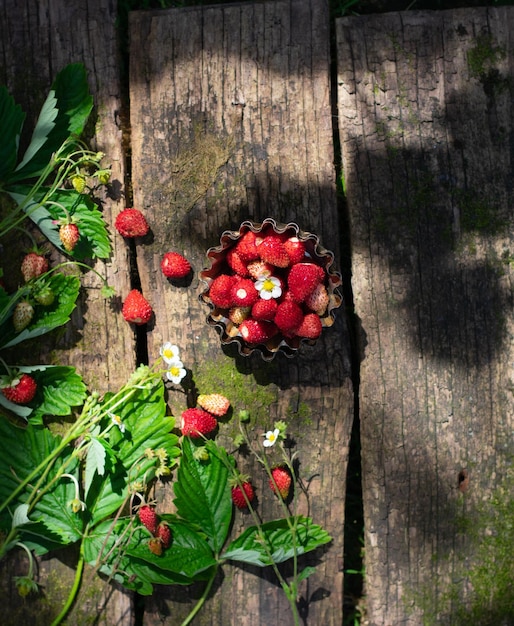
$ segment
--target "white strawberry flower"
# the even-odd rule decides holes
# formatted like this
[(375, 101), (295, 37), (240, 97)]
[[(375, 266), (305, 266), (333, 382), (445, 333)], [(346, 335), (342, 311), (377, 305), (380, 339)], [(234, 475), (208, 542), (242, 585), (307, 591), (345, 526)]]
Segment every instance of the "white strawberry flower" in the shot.
[(272, 298), (279, 298), (282, 294), (282, 290), (280, 281), (278, 278), (271, 276), (260, 276), (256, 281), (255, 286), (259, 293), (261, 298), (265, 300), (269, 300)]
[(178, 359), (176, 359), (167, 365), (170, 367), (166, 373), (166, 378), (175, 384), (179, 384), (184, 377), (185, 377), (187, 372), (183, 366), (183, 363)]
[(163, 359), (166, 364), (170, 365), (174, 362), (180, 359), (179, 348), (175, 345), (170, 342), (166, 342), (161, 346), (160, 351), (160, 355)]
[(274, 445), (278, 439), (280, 435), (280, 431), (277, 427), (273, 431), (269, 431), (264, 434), (265, 439), (263, 443), (264, 448), (265, 447), (270, 447)]

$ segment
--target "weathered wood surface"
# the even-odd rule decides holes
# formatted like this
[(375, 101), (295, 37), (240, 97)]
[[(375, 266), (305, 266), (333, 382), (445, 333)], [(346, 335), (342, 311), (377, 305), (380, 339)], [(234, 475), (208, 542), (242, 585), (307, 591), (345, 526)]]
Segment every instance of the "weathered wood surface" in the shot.
[[(247, 218), (258, 222), (269, 216), (280, 222), (295, 221), (305, 230), (319, 234), (323, 244), (339, 258), (339, 236), (329, 91), (329, 24), (327, 3), (306, 0), (253, 3), (132, 14), (130, 87), (133, 165), (132, 176), (135, 204), (148, 215), (153, 231), (153, 241), (138, 248), (138, 265), (143, 288), (155, 311), (155, 325), (147, 335), (150, 361), (156, 357), (163, 340), (177, 343), (201, 393), (223, 392), (232, 400), (236, 414), (242, 407), (251, 410), (256, 443), (276, 419), (286, 419), (299, 452), (301, 478), (309, 484), (308, 497), (300, 506), (335, 537), (330, 547), (320, 552), (317, 573), (301, 586), (303, 610), (309, 625), (342, 623), (342, 574), (345, 473), (353, 406), (347, 335), (343, 311), (316, 347), (304, 347), (298, 356), (288, 360), (280, 355), (271, 363), (265, 363), (257, 354), (245, 359), (221, 347), (218, 335), (205, 321), (209, 309), (198, 298), (204, 287), (197, 275), (206, 265), (206, 249), (217, 244), (224, 229), (236, 229)], [(288, 603), (269, 572), (252, 571), (226, 565), (217, 589), (195, 621), (199, 624), (292, 624)], [(162, 590), (146, 601), (144, 624), (177, 623), (187, 614), (202, 588)], [(163, 279), (159, 266), (162, 255), (171, 249), (185, 254), (195, 270), (190, 284), (177, 286)], [(241, 459), (240, 468), (253, 474), (265, 520), (281, 515), (262, 473), (250, 460)], [(176, 416), (186, 407), (186, 397), (171, 391), (168, 400)], [(234, 536), (250, 523), (240, 514), (234, 524)], [(157, 499), (170, 505), (172, 493), (159, 489)]]
[[(487, 533), (476, 513), (491, 500), (499, 511), (493, 495), (506, 481), (513, 451), (512, 365), (513, 361), (512, 273), (512, 206), (513, 51), (514, 15), (512, 8), (484, 9), (437, 12), (407, 12), (337, 20), (339, 125), (348, 203), (352, 225), (353, 283), (356, 311), (363, 325), (360, 403), (365, 518), (367, 623), (377, 626), (405, 624), (512, 624), (512, 586), (498, 589), (502, 565), (499, 554), (480, 554), (480, 543), (496, 532), (494, 524)], [(483, 582), (490, 596), (471, 616), (459, 617), (461, 588), (473, 590), (478, 574), (474, 555), (491, 562)], [(472, 522), (468, 536), (459, 533), (461, 517)], [(512, 488), (499, 503), (512, 503)]]
[[(125, 206), (122, 191), (125, 177), (125, 161), (120, 123), (121, 102), (120, 69), (116, 31), (117, 5), (109, 0), (89, 0), (21, 2), (4, 0), (0, 9), (0, 83), (5, 85), (27, 114), (25, 125), (26, 132), (31, 133), (39, 111), (57, 72), (70, 62), (83, 62), (86, 67), (95, 104), (92, 148), (103, 151), (112, 167), (114, 199), (106, 197), (102, 204), (107, 223), (113, 223), (115, 215)], [(101, 281), (90, 272), (82, 277), (83, 290), (65, 334), (58, 332), (31, 343), (30, 349), (21, 345), (16, 356), (32, 364), (55, 362), (73, 365), (91, 388), (99, 391), (114, 390), (125, 382), (135, 365), (135, 340), (133, 331), (123, 319), (118, 308), (103, 299), (100, 294)], [(3, 624), (49, 624), (60, 611), (73, 581), (76, 555), (68, 551), (58, 559), (44, 559), (40, 564), (40, 580), (45, 591), (45, 597), (27, 602), (18, 597), (10, 574), (22, 575), (26, 573), (27, 563), (2, 562), (2, 584), (12, 584), (11, 588), (1, 591), (5, 609), (2, 619)], [(97, 578), (94, 586), (84, 584), (84, 596), (80, 597), (70, 617), (70, 623), (80, 623), (96, 614), (99, 624), (132, 624), (132, 603), (130, 595), (118, 591), (111, 586), (105, 590)], [(113, 231), (113, 254), (108, 263), (98, 262), (95, 267), (117, 291), (121, 298), (130, 289), (128, 251), (125, 241)], [(18, 269), (24, 250), (18, 249), (16, 258), (0, 258), (0, 265), (12, 267), (6, 274), (9, 288), (15, 289), (22, 279)], [(60, 258), (53, 252), (52, 263), (57, 263)]]

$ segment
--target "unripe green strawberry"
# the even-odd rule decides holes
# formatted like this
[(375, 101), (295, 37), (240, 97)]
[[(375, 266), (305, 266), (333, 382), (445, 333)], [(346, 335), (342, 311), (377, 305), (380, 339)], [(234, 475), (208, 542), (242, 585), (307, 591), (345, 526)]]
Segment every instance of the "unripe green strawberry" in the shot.
[(71, 179), (72, 186), (74, 187), (75, 191), (77, 191), (80, 195), (84, 192), (86, 185), (86, 180), (84, 176), (80, 174), (75, 174)]
[(12, 318), (15, 331), (20, 332), (29, 325), (34, 315), (34, 309), (32, 305), (28, 301), (24, 300), (17, 303), (14, 309)]
[(33, 294), (36, 301), (43, 306), (49, 306), (53, 303), (55, 299), (55, 295), (52, 289), (47, 285), (43, 286), (39, 289)]
[(79, 230), (76, 224), (70, 223), (65, 223), (60, 226), (59, 235), (60, 239), (65, 249), (70, 252), (74, 249), (79, 239), (80, 235)]

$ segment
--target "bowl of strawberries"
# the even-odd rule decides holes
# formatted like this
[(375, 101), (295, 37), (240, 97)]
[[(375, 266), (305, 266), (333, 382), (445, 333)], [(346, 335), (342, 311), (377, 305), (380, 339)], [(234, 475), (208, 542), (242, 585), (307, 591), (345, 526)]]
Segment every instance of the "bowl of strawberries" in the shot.
[(258, 350), (264, 360), (272, 360), (279, 351), (288, 356), (295, 356), (302, 343), (313, 345), (320, 336), (324, 329), (333, 325), (335, 309), (342, 305), (342, 297), (338, 289), (342, 283), (341, 275), (333, 269), (334, 254), (322, 247), (317, 235), (302, 231), (296, 223), (280, 224), (267, 217), (261, 224), (245, 220), (237, 231), (223, 231), (220, 240), (220, 245), (209, 249), (206, 255), (211, 264), (200, 273), (200, 279), (207, 285), (199, 298), (211, 309), (206, 321), (218, 330), (223, 345), (235, 343), (241, 355), (247, 356)]

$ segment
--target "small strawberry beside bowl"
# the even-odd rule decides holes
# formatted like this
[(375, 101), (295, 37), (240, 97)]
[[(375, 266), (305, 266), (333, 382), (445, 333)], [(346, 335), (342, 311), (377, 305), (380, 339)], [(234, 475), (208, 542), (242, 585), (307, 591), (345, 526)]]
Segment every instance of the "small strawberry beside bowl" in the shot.
[(208, 287), (199, 296), (211, 309), (206, 321), (217, 328), (223, 345), (235, 342), (241, 355), (247, 356), (257, 349), (265, 360), (271, 360), (279, 352), (292, 357), (303, 343), (313, 345), (324, 329), (334, 324), (334, 312), (342, 303), (342, 297), (338, 290), (342, 283), (341, 275), (333, 270), (334, 254), (322, 247), (316, 234), (301, 231), (295, 223), (278, 224), (270, 217), (259, 223), (244, 221), (238, 231), (226, 231), (222, 233), (219, 246), (209, 249), (206, 254), (211, 264), (199, 274)]

